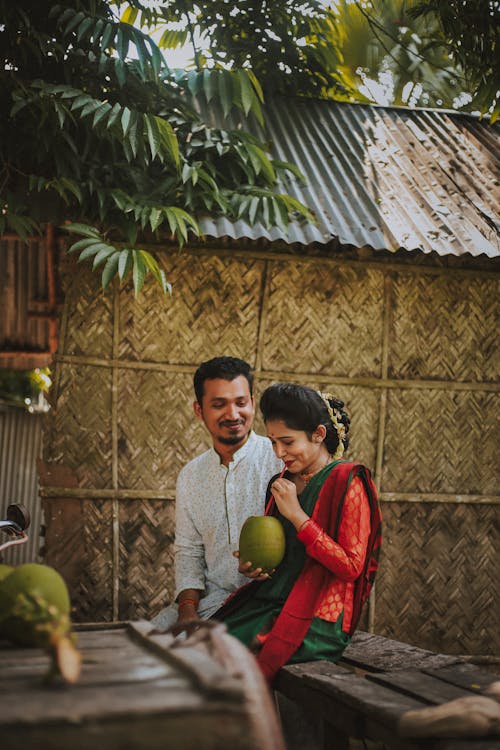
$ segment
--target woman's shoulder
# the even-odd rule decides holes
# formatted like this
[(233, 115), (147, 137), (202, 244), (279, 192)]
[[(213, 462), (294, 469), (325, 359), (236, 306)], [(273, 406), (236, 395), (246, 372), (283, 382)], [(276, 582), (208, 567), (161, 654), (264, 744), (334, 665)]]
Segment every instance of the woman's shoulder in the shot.
[(330, 470), (326, 476), (323, 484), (333, 486), (340, 483), (346, 485), (356, 478), (359, 478), (371, 484), (373, 483), (371, 470), (365, 465), (360, 462), (341, 459), (330, 465)]

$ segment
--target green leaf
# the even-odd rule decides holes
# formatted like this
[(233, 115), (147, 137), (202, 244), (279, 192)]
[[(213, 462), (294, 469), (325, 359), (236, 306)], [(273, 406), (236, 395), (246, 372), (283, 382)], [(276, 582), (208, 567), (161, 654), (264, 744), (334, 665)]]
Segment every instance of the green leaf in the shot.
[(84, 12), (77, 12), (73, 17), (66, 26), (65, 31), (66, 36), (81, 23), (85, 18)]
[(78, 26), (77, 41), (80, 41), (84, 37), (88, 35), (89, 29), (94, 27), (95, 19), (91, 18), (87, 18)]
[(98, 251), (98, 245), (101, 244), (96, 242), (91, 246), (89, 246), (82, 251), (78, 259), (79, 263), (90, 258), (95, 255)]
[(107, 102), (104, 102), (95, 112), (92, 125), (94, 128), (106, 115), (112, 111), (111, 105)]
[(193, 97), (196, 97), (202, 88), (203, 84), (203, 73), (196, 71), (187, 71), (187, 78), (188, 88), (191, 93)]
[(111, 23), (107, 23), (104, 29), (101, 40), (101, 48), (105, 51), (109, 46), (110, 42), (114, 35), (115, 25)]
[(61, 131), (63, 129), (65, 120), (66, 118), (67, 112), (64, 106), (58, 101), (54, 101), (54, 106), (58, 119)]
[(250, 224), (254, 224), (255, 222), (256, 215), (259, 207), (259, 198), (257, 197), (253, 197), (250, 202), (250, 207), (248, 212), (249, 220)]
[(120, 115), (122, 109), (119, 103), (115, 103), (112, 108), (109, 116), (107, 125), (108, 129), (112, 127), (112, 126), (116, 121)]
[(166, 120), (158, 116), (154, 116), (154, 121), (156, 122), (161, 144), (172, 161), (178, 166), (180, 165), (179, 147), (177, 137), (171, 124)]
[(78, 241), (74, 243), (69, 247), (67, 252), (70, 253), (76, 252), (80, 250), (87, 249), (85, 248), (92, 246), (90, 245), (95, 245), (96, 241), (94, 238), (86, 238)]
[(129, 128), (131, 115), (131, 111), (128, 107), (124, 107), (122, 111), (121, 122), (122, 127), (123, 135), (126, 136)]
[(231, 110), (233, 105), (232, 82), (232, 74), (228, 71), (222, 70), (218, 72), (218, 88), (220, 100), (223, 110), (225, 116), (227, 116)]
[(218, 75), (216, 71), (209, 69), (203, 70), (203, 88), (206, 100), (209, 104), (217, 92)]
[(145, 72), (145, 63), (149, 61), (150, 56), (148, 51), (144, 40), (142, 36), (136, 35), (134, 39), (140, 67), (141, 71), (144, 76)]
[(38, 231), (38, 225), (32, 218), (13, 213), (7, 213), (6, 218), (6, 223), (12, 230), (18, 234), (20, 238), (24, 241), (28, 238), (29, 234), (34, 231)]
[(82, 193), (80, 187), (77, 182), (73, 180), (68, 178), (64, 177), (60, 178), (60, 182), (69, 192), (73, 194), (80, 204), (83, 202), (83, 198)]
[(188, 37), (188, 29), (180, 30), (174, 30), (166, 29), (163, 33), (158, 42), (158, 47), (166, 49), (175, 49), (184, 45)]
[(112, 281), (115, 276), (117, 272), (120, 254), (117, 250), (114, 254), (109, 257), (105, 264), (102, 275), (102, 285), (103, 289), (106, 289)]
[(112, 255), (118, 252), (114, 246), (107, 245), (103, 244), (100, 249), (95, 256), (93, 263), (93, 270), (102, 263)]
[(83, 107), (90, 102), (95, 101), (87, 94), (81, 94), (74, 100), (71, 106), (72, 111)]
[(138, 152), (139, 146), (139, 130), (138, 125), (140, 120), (142, 125), (142, 115), (141, 117), (135, 112), (133, 112), (132, 115), (128, 133), (128, 140), (130, 144), (134, 157), (136, 157)]
[(161, 140), (158, 131), (155, 117), (151, 115), (145, 114), (143, 118), (147, 137), (153, 161), (161, 146)]
[(115, 72), (118, 82), (121, 87), (125, 86), (127, 79), (127, 73), (126, 75), (127, 69), (125, 64), (122, 59), (115, 59)]
[(257, 78), (251, 69), (247, 69), (247, 74), (251, 81), (259, 99), (261, 103), (264, 103), (264, 97), (262, 88)]
[(160, 73), (162, 66), (166, 66), (166, 64), (161, 53), (157, 47), (154, 45), (151, 54), (151, 61), (153, 69), (154, 74), (157, 79)]
[(141, 255), (147, 268), (153, 275), (162, 288), (164, 294), (171, 293), (172, 288), (170, 284), (166, 281), (166, 277), (164, 272), (159, 266), (157, 261), (148, 251), (140, 250)]
[(158, 227), (161, 223), (163, 218), (162, 211), (157, 208), (151, 208), (149, 216), (149, 222), (153, 233)]
[(137, 18), (138, 13), (138, 9), (129, 5), (125, 10), (122, 15), (120, 20), (124, 23), (131, 24), (129, 25), (134, 25)]
[(118, 271), (120, 280), (124, 280), (123, 279), (131, 269), (133, 260), (132, 251), (129, 249), (125, 249), (120, 252), (119, 256), (118, 267)]
[(137, 296), (143, 285), (147, 270), (146, 266), (140, 252), (136, 250), (132, 250), (133, 262), (133, 279), (135, 295)]
[(102, 106), (102, 101), (93, 99), (86, 104), (83, 108), (80, 114), (82, 118), (90, 114), (91, 114), (97, 110)]
[(127, 56), (129, 45), (129, 39), (127, 26), (123, 24), (119, 24), (116, 36), (116, 49), (121, 61), (125, 60)]
[(100, 239), (100, 235), (97, 229), (91, 226), (79, 223), (71, 223), (73, 224), (64, 225), (60, 228), (66, 231), (71, 233), (80, 234), (86, 237)]
[(116, 205), (121, 211), (126, 212), (130, 210), (131, 200), (130, 196), (124, 191), (120, 189), (115, 189), (110, 191), (110, 195), (112, 199)]
[(253, 167), (257, 175), (261, 172), (263, 173), (268, 183), (276, 183), (276, 174), (271, 162), (263, 150), (257, 146), (251, 144), (247, 144), (246, 149)]
[(246, 72), (240, 69), (237, 73), (240, 89), (240, 94), (243, 110), (247, 114), (251, 110), (255, 100), (255, 94), (252, 85)]
[(304, 174), (300, 170), (297, 166), (291, 163), (278, 160), (272, 160), (272, 163), (275, 169), (290, 172), (297, 177), (300, 181), (306, 182), (306, 178)]

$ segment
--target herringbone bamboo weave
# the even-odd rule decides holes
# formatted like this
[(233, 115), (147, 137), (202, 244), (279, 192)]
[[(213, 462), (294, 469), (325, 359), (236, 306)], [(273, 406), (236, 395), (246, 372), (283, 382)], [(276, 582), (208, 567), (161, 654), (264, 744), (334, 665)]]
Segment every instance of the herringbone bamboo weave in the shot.
[[(461, 272), (418, 266), (342, 261), (323, 265), (321, 259), (306, 263), (298, 257), (198, 255), (188, 252), (165, 254), (161, 260), (173, 288), (173, 298), (165, 300), (151, 283), (136, 300), (128, 288), (103, 294), (97, 277), (79, 267), (78, 283), (70, 284), (74, 271), (69, 265), (61, 344), (56, 361), (53, 403), (45, 435), (45, 462), (64, 467), (69, 478), (43, 490), (47, 525), (47, 560), (65, 573), (71, 584), (77, 619), (110, 620), (153, 616), (173, 596), (173, 556), (175, 483), (179, 468), (209, 445), (208, 434), (193, 416), (192, 376), (200, 361), (223, 353), (244, 358), (256, 368), (256, 400), (268, 383), (278, 380), (294, 380), (332, 391), (345, 401), (352, 418), (350, 458), (362, 461), (374, 470), (383, 501), (384, 539), (382, 563), (371, 613), (376, 631), (440, 651), (491, 654), (499, 649), (497, 583), (500, 578), (498, 519), (498, 422), (500, 358), (497, 343), (499, 284), (493, 273)], [(259, 416), (255, 428), (264, 432)]]

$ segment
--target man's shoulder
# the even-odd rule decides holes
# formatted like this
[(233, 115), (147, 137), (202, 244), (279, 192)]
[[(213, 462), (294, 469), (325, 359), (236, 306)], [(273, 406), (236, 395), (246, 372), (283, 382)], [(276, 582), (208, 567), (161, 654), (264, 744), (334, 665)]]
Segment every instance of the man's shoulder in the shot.
[(278, 471), (282, 464), (281, 460), (276, 457), (270, 439), (256, 433), (252, 433), (252, 458), (259, 461), (259, 464), (265, 466), (266, 468), (270, 466)]
[(208, 464), (213, 460), (213, 450), (210, 448), (192, 459), (185, 464), (180, 471), (178, 477), (186, 477), (197, 473), (201, 470), (205, 469)]
[(265, 453), (270, 453), (274, 455), (271, 442), (269, 438), (258, 434), (252, 431), (251, 437), (253, 446), (255, 449)]

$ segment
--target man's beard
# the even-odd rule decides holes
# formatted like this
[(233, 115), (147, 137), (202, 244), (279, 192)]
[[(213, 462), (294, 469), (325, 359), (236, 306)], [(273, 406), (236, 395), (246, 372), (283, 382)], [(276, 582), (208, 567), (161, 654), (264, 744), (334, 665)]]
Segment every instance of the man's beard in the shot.
[(247, 435), (242, 435), (244, 436), (226, 437), (218, 437), (218, 441), (222, 444), (227, 445), (235, 445), (241, 442), (246, 436)]

